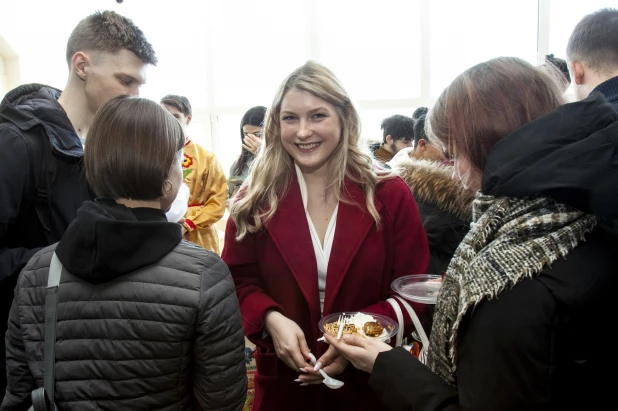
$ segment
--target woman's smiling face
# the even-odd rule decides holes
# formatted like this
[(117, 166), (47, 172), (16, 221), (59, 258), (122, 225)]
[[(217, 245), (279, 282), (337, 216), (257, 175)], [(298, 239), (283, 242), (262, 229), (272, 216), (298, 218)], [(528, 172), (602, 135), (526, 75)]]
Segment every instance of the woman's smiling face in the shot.
[(308, 92), (293, 87), (287, 92), (282, 101), (280, 114), (281, 134), (281, 140), (285, 149), (292, 157), (303, 173), (312, 173), (322, 170), (329, 160), (338, 145), (341, 138), (341, 123), (335, 107), (331, 104)]

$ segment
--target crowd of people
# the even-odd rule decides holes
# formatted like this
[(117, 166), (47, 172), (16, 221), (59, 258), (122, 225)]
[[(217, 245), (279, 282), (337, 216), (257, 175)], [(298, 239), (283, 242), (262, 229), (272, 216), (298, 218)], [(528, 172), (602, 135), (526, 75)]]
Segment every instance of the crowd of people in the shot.
[[(138, 97), (147, 65), (157, 65), (157, 55), (141, 30), (127, 18), (109, 10), (89, 15), (73, 30), (67, 44), (68, 81), (64, 90), (33, 83), (9, 91), (0, 105), (0, 275), (2, 348), (0, 382), (6, 388), (0, 410), (52, 409), (209, 410), (563, 410), (600, 409), (612, 403), (613, 369), (618, 363), (612, 352), (612, 294), (618, 285), (612, 258), (618, 244), (618, 9), (605, 8), (582, 18), (569, 38), (566, 61), (549, 54), (539, 67), (514, 57), (501, 57), (477, 64), (462, 73), (444, 90), (432, 108), (420, 107), (411, 116), (396, 114), (382, 121), (382, 141), (368, 146), (361, 140), (359, 113), (338, 78), (326, 66), (310, 61), (287, 75), (269, 107), (249, 108), (240, 121), (241, 152), (226, 176), (215, 155), (191, 140), (187, 132), (193, 113), (188, 98), (170, 93), (157, 102)], [(323, 316), (340, 312), (364, 312), (391, 318), (407, 336), (417, 329), (402, 300), (392, 299), (391, 283), (404, 276), (431, 273), (443, 277), (436, 306), (410, 303), (429, 335), (426, 360), (387, 343), (346, 333), (340, 340), (317, 327)], [(222, 248), (215, 227), (228, 208), (229, 214)], [(323, 385), (324, 373), (346, 383), (334, 391)], [(247, 361), (255, 361), (256, 371), (248, 386)], [(564, 95), (571, 83), (577, 100), (568, 103)]]

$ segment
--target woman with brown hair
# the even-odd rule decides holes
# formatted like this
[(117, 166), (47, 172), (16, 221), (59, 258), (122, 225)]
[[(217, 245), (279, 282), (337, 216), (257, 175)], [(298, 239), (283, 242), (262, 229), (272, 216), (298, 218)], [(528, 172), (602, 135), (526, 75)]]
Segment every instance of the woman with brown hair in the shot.
[[(229, 270), (217, 255), (182, 239), (180, 225), (167, 222), (166, 215), (182, 183), (181, 163), (185, 141), (180, 124), (156, 102), (145, 99), (120, 96), (105, 103), (98, 112), (88, 135), (84, 158), (87, 182), (99, 198), (85, 202), (60, 242), (38, 252), (20, 274), (10, 315), (7, 336), (8, 386), (1, 410), (24, 410), (30, 406), (31, 391), (45, 383), (45, 390), (56, 387), (51, 399), (63, 410), (106, 409), (129, 410), (241, 410), (246, 393), (242, 329), (238, 304)], [(57, 257), (62, 269), (56, 307), (56, 341), (46, 341), (42, 326), (46, 319), (46, 286), (52, 263)], [(55, 342), (55, 381), (44, 365), (44, 346)]]
[(455, 176), (477, 194), (473, 206), (473, 225), (454, 255), (444, 279), (436, 307), (426, 367), (404, 350), (353, 338), (344, 343), (327, 337), (355, 366), (372, 373), (370, 384), (386, 405), (395, 410), (563, 410), (602, 409), (614, 402), (615, 378), (610, 377), (618, 365), (611, 331), (615, 316), (614, 294), (618, 284), (615, 267), (615, 255), (618, 244), (615, 220), (618, 201), (616, 186), (618, 147), (618, 114), (600, 93), (580, 102), (563, 105), (560, 83), (544, 70), (516, 58), (499, 58), (477, 65), (463, 73), (444, 91), (429, 114), (429, 129), (455, 157)]
[[(359, 149), (360, 124), (357, 112), (339, 81), (329, 69), (310, 61), (289, 75), (282, 83), (268, 112), (264, 129), (264, 140), (250, 172), (231, 207), (231, 217), (228, 221), (223, 258), (230, 268), (239, 298), (245, 333), (257, 346), (254, 411), (377, 410), (382, 408), (376, 396), (367, 387), (367, 375), (354, 369), (333, 349), (317, 341), (321, 336), (318, 326), (321, 317), (330, 313), (361, 311), (389, 316), (396, 321), (397, 315), (388, 301), (391, 281), (401, 276), (425, 272), (429, 258), (427, 241), (412, 194), (401, 178), (374, 170), (372, 159)], [(346, 384), (335, 392), (322, 384), (322, 376), (317, 372), (320, 367), (331, 376), (337, 375)], [(317, 358), (316, 365), (310, 364), (309, 351)]]

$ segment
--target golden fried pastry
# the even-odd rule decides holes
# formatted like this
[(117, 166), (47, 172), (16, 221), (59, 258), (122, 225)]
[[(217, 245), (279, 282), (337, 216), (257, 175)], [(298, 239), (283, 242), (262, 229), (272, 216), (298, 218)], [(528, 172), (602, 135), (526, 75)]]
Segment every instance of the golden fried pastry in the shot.
[(363, 325), (362, 329), (364, 333), (368, 336), (373, 337), (377, 337), (381, 335), (384, 329), (382, 325), (377, 322), (368, 322)]

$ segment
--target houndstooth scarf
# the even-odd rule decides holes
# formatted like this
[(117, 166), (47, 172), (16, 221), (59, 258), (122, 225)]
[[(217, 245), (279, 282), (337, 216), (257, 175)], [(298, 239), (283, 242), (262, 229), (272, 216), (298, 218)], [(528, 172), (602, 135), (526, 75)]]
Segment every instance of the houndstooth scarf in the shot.
[(478, 193), (473, 204), (473, 221), (471, 229), (456, 251), (446, 273), (437, 303), (428, 353), (427, 366), (449, 383), (454, 385), (457, 359), (457, 340), (460, 324), (467, 311), (483, 300), (494, 298), (523, 280), (541, 272), (543, 267), (566, 255), (584, 239), (584, 235), (592, 231), (596, 224), (596, 218), (546, 198), (530, 198), (492, 197)]

